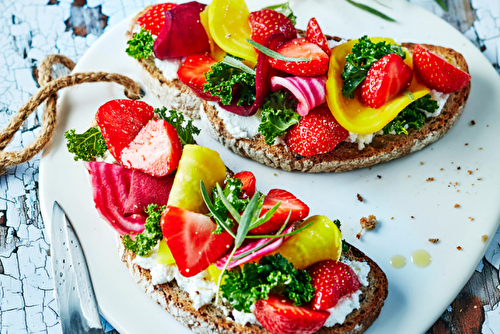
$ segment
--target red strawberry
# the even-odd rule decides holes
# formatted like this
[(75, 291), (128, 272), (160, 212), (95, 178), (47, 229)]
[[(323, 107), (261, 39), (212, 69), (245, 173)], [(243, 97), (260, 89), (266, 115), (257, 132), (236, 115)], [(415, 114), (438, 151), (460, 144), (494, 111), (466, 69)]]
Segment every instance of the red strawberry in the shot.
[(261, 217), (280, 201), (281, 203), (277, 210), (273, 215), (269, 221), (251, 230), (250, 233), (255, 234), (266, 234), (278, 231), (286, 220), (291, 210), (292, 211), (289, 221), (289, 223), (304, 219), (309, 213), (309, 207), (304, 203), (295, 197), (294, 195), (287, 191), (279, 189), (272, 189), (265, 197), (261, 213)]
[(320, 329), (329, 317), (330, 313), (326, 311), (316, 311), (303, 306), (296, 306), (290, 301), (281, 295), (270, 294), (268, 300), (260, 300), (256, 302), (254, 314), (259, 322), (269, 331), (274, 334), (309, 334), (314, 333)]
[(216, 224), (208, 217), (202, 214), (192, 212), (176, 207), (168, 206), (162, 214), (161, 221), (161, 226), (164, 237), (178, 267), (181, 274), (186, 277), (194, 276), (207, 268), (229, 250), (233, 241), (233, 237), (226, 232), (219, 234), (212, 234), (212, 231), (216, 229)]
[(332, 151), (336, 145), (344, 140), (348, 137), (348, 131), (339, 124), (325, 105), (321, 105), (309, 111), (308, 115), (304, 116), (299, 122), (290, 128), (286, 135), (285, 140), (290, 150), (299, 155), (307, 157)]
[(164, 12), (173, 8), (178, 5), (174, 3), (165, 3), (161, 4), (152, 5), (149, 10), (137, 19), (137, 23), (142, 27), (147, 30), (151, 32), (151, 34), (158, 36), (164, 24), (165, 20), (165, 16)]
[(335, 306), (342, 297), (350, 294), (358, 290), (361, 284), (357, 276), (351, 267), (341, 262), (333, 260), (324, 260), (316, 263), (306, 269), (311, 277), (311, 284), (315, 291), (315, 295), (311, 303), (314, 310), (326, 310)]
[(287, 41), (297, 37), (296, 29), (290, 19), (283, 14), (271, 9), (262, 9), (262, 10), (251, 12), (248, 18), (252, 33), (251, 37), (253, 41), (263, 45), (268, 37), (275, 33), (283, 33)]
[(197, 96), (203, 99), (211, 101), (220, 101), (219, 97), (214, 97), (209, 93), (203, 91), (203, 86), (206, 82), (205, 73), (209, 71), (212, 65), (218, 62), (212, 58), (209, 53), (204, 53), (202, 54), (195, 54), (188, 56), (180, 68), (177, 73), (179, 80), (191, 88)]
[(96, 114), (96, 120), (103, 135), (110, 152), (117, 161), (120, 161), (121, 152), (125, 147), (129, 145), (146, 123), (154, 117), (154, 108), (144, 102), (124, 99), (119, 99), (107, 102), (99, 108)]
[(451, 93), (459, 90), (465, 87), (469, 83), (471, 76), (467, 73), (452, 65), (445, 59), (431, 52), (422, 46), (417, 44), (414, 49), (413, 55), (414, 69), (418, 79), (430, 88), (434, 89), (443, 93)]
[(243, 193), (243, 198), (251, 198), (254, 196), (256, 189), (256, 179), (253, 173), (249, 171), (241, 171), (243, 172), (236, 173), (233, 177), (240, 179), (243, 185), (242, 187)]
[(388, 54), (375, 63), (370, 69), (366, 77), (361, 86), (361, 97), (364, 103), (371, 107), (376, 109), (381, 107), (393, 97), (409, 87), (411, 83), (413, 75), (411, 68), (407, 65), (399, 55), (393, 54)]
[(125, 167), (142, 171), (150, 175), (160, 177), (164, 176), (177, 169), (178, 164), (182, 153), (182, 146), (175, 127), (164, 120), (158, 119), (154, 119), (145, 125), (130, 144), (122, 151), (120, 159), (121, 163)]
[(317, 45), (329, 56), (331, 55), (331, 50), (328, 44), (327, 40), (320, 27), (316, 19), (315, 18), (311, 18), (308, 23), (307, 29), (306, 32), (306, 39), (311, 42), (315, 43)]
[(296, 38), (285, 43), (275, 51), (284, 56), (295, 58), (308, 58), (312, 60), (298, 62), (278, 60), (274, 58), (269, 58), (269, 61), (272, 67), (297, 76), (316, 76), (323, 75), (327, 72), (329, 64), (329, 57), (318, 45), (303, 38)]

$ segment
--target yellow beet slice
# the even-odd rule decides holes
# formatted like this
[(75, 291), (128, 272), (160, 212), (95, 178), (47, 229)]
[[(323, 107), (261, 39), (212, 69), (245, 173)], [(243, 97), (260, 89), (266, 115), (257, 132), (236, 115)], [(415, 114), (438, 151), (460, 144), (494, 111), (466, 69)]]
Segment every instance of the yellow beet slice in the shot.
[(160, 264), (167, 265), (175, 264), (175, 261), (170, 250), (167, 245), (165, 239), (164, 239), (160, 241), (158, 252), (156, 259), (156, 262)]

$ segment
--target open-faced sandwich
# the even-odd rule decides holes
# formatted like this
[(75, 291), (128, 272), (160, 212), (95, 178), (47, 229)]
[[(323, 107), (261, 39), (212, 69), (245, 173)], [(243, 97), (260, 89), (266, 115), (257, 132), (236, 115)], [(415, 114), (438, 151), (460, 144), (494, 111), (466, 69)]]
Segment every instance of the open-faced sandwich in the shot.
[(120, 254), (135, 279), (147, 293), (179, 321), (197, 333), (362, 333), (374, 322), (380, 313), (388, 292), (387, 277), (376, 263), (360, 251), (342, 240), (339, 223), (324, 216), (309, 216), (309, 207), (287, 190), (273, 188), (265, 195), (256, 190), (256, 178), (251, 172), (242, 171), (235, 174), (227, 169), (216, 151), (193, 144), (193, 134), (199, 131), (178, 112), (155, 109), (141, 101), (113, 100), (100, 107), (95, 118), (97, 125), (80, 135), (71, 130), (66, 133), (68, 149), (78, 159), (82, 159), (89, 171), (95, 205), (100, 214), (118, 233)]
[(192, 2), (182, 4), (168, 3), (148, 7), (134, 18), (127, 33), (129, 46), (126, 53), (139, 60), (141, 77), (149, 88), (167, 107), (177, 109), (192, 117), (202, 117), (212, 135), (234, 152), (272, 167), (307, 172), (341, 172), (385, 162), (418, 150), (442, 137), (456, 122), (464, 109), (470, 90), (470, 77), (464, 56), (451, 49), (435, 45), (404, 43), (398, 45), (393, 39), (364, 37), (350, 41), (324, 35), (316, 20), (311, 17), (306, 31), (296, 30), (294, 17), (288, 5), (268, 7), (251, 13), (243, 0), (214, 0), (208, 5)]

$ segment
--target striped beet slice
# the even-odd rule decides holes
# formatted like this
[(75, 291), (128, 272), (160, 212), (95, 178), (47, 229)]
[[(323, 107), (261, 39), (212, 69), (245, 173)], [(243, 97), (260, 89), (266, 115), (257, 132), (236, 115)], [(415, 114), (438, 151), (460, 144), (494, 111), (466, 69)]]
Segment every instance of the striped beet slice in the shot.
[(136, 214), (125, 217), (124, 214), (125, 204), (129, 195), (130, 191), (133, 171), (122, 167), (119, 165), (100, 162), (90, 162), (85, 165), (90, 173), (93, 192), (93, 196), (96, 208), (99, 213), (116, 231), (122, 235), (127, 234), (136, 234), (143, 231), (146, 219), (144, 216)]

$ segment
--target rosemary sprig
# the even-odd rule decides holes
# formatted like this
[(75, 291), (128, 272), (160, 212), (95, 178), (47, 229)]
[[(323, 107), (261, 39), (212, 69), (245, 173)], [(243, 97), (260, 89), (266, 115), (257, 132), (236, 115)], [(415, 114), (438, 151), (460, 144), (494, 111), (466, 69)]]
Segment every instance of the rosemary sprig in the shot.
[(369, 6), (350, 0), (346, 0), (346, 1), (355, 6), (359, 8), (377, 16), (385, 20), (392, 22), (396, 22), (396, 20), (377, 10)]

